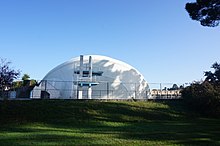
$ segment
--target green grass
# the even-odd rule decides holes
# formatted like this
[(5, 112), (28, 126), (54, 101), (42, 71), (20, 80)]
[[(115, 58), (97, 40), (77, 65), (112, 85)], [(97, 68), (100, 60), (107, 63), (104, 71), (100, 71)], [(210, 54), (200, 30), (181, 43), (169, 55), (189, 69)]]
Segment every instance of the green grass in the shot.
[(147, 145), (220, 145), (220, 119), (204, 118), (188, 110), (181, 101), (145, 102), (109, 101), (108, 102), (94, 101), (56, 100), (33, 100), (29, 101), (0, 101), (0, 145), (17, 146), (44, 145), (58, 145), (56, 146), (66, 145)]

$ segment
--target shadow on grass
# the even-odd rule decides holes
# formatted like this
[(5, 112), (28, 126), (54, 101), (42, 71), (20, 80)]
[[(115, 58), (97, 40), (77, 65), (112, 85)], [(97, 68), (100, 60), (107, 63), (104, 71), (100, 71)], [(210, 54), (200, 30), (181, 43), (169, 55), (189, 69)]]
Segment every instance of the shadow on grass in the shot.
[[(110, 144), (110, 145), (123, 143), (124, 144), (136, 144), (141, 145), (150, 142), (149, 144), (160, 144), (201, 145), (220, 145), (219, 137), (220, 131), (219, 125), (220, 121), (219, 119), (209, 119), (201, 118), (192, 113), (185, 108), (181, 101), (146, 102), (108, 102), (86, 101), (72, 101), (58, 100), (40, 101), (8, 101), (1, 103), (0, 122), (1, 122), (0, 131), (1, 135), (8, 134), (13, 134), (16, 136), (0, 137), (0, 145), (7, 144), (11, 141), (18, 145), (65, 145), (78, 144), (87, 145)], [(39, 125), (33, 123), (43, 123)]]
[[(75, 144), (80, 145), (85, 145), (90, 143), (94, 140), (93, 139), (89, 137), (82, 137), (80, 134), (79, 136), (75, 135), (71, 135), (63, 134), (62, 132), (58, 131), (55, 132), (57, 133), (47, 133), (47, 131), (44, 135), (44, 132), (40, 130), (39, 129), (39, 133), (30, 132), (26, 133), (25, 132), (21, 133), (14, 136), (6, 137), (7, 138), (1, 137), (0, 140), (0, 144), (3, 146), (7, 146), (5, 145), (12, 146), (22, 146), (29, 145), (27, 146), (34, 145), (59, 145), (57, 146), (64, 145), (71, 145)], [(21, 132), (24, 129), (20, 129)]]
[(87, 102), (79, 101), (67, 101), (63, 100), (59, 101), (53, 100), (51, 101), (6, 101), (6, 103), (1, 106), (1, 111), (0, 116), (1, 114), (0, 122), (4, 123), (5, 119), (8, 119), (6, 123), (11, 122), (40, 122), (53, 123), (74, 122), (72, 123), (80, 121), (84, 122), (92, 120), (106, 121), (117, 122), (136, 122), (164, 120), (175, 120), (184, 116), (174, 110), (169, 110), (172, 108), (164, 106), (161, 102), (159, 107), (155, 107), (150, 104), (158, 105), (158, 103), (152, 103), (154, 102), (149, 103), (150, 107), (146, 104), (141, 104), (129, 102), (108, 102), (86, 101)]

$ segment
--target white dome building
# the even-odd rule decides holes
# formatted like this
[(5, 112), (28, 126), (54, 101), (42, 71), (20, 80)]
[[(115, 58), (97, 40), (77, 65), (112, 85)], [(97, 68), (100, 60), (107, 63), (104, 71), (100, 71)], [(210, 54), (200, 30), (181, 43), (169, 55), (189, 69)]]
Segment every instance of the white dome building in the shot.
[(33, 90), (33, 98), (70, 99), (133, 99), (147, 99), (150, 93), (149, 91), (149, 87), (143, 76), (133, 67), (121, 61), (104, 56), (94, 55), (81, 56), (83, 55), (72, 59), (56, 67), (49, 72), (43, 79), (39, 86)]

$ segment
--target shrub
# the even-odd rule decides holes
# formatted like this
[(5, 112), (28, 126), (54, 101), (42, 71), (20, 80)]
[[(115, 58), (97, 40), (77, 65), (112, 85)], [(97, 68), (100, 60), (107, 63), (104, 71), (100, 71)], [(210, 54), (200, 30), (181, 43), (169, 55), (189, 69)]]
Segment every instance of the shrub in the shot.
[(208, 71), (204, 72), (206, 77), (205, 81), (200, 83), (198, 82), (192, 84), (188, 87), (184, 88), (182, 91), (182, 97), (189, 107), (198, 111), (201, 113), (206, 114), (213, 116), (220, 115), (220, 64), (219, 64), (216, 62), (210, 67), (214, 69), (214, 72)]
[(194, 83), (182, 90), (182, 96), (184, 100), (190, 108), (191, 108), (198, 111), (203, 114), (208, 115), (206, 114), (214, 116), (216, 115), (220, 115), (220, 90), (219, 86), (216, 86), (206, 81), (202, 83)]

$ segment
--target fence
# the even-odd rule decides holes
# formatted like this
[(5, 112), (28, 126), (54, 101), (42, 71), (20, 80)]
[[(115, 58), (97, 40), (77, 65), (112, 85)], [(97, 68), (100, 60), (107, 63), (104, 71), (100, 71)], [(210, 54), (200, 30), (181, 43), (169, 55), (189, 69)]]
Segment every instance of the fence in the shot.
[[(99, 81), (99, 82), (84, 83), (80, 82), (60, 81), (54, 81), (44, 80), (46, 81), (41, 81), (41, 85), (40, 86), (35, 88), (32, 93), (31, 98), (54, 98), (75, 99), (147, 99), (149, 95), (149, 89), (147, 85), (142, 85), (137, 83), (133, 83), (111, 82), (103, 82)], [(84, 84), (83, 86), (80, 84)]]
[[(184, 86), (184, 84), (162, 83), (149, 83), (145, 86), (140, 84), (141, 83), (111, 82), (98, 82), (100, 83), (95, 86), (91, 87), (92, 89), (92, 99), (177, 99), (181, 98), (181, 90)], [(48, 81), (42, 81), (41, 83), (41, 87), (35, 88), (32, 93), (31, 98), (57, 98), (74, 99), (78, 99), (79, 95), (79, 91), (81, 91), (82, 97), (82, 99), (90, 99), (89, 96), (88, 87), (86, 86), (87, 87), (78, 88), (77, 84), (79, 84), (77, 82), (63, 81), (52, 81), (46, 80)]]
[[(105, 82), (100, 82), (96, 85), (91, 87), (91, 93), (89, 90), (89, 85), (82, 87), (78, 86), (78, 82), (66, 81), (55, 81), (43, 80), (39, 82), (38, 81), (39, 85), (34, 87), (28, 94), (22, 94), (23, 96), (17, 95), (20, 94), (21, 90), (12, 88), (12, 89), (7, 91), (8, 98), (27, 98), (36, 99), (40, 98), (61, 99), (79, 99), (79, 94), (81, 94), (81, 99), (181, 99), (181, 90), (186, 85), (184, 84), (162, 83), (149, 83), (145, 85), (139, 83)], [(0, 99), (4, 99), (1, 96)], [(29, 97), (26, 96), (29, 95)]]

